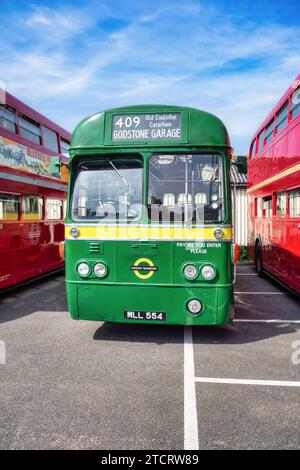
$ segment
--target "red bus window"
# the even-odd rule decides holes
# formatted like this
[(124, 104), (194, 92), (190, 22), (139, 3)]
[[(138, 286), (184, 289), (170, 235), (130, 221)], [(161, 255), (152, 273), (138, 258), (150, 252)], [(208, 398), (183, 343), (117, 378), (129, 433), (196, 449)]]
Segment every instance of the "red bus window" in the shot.
[(19, 217), (19, 213), (20, 197), (18, 196), (0, 193), (0, 220), (16, 221)]
[(265, 130), (265, 139), (266, 143), (267, 143), (271, 142), (273, 138), (274, 128), (274, 119), (272, 119), (272, 120), (267, 126)]
[(56, 199), (48, 199), (47, 198), (45, 207), (46, 211), (46, 219), (59, 220), (62, 218), (61, 211), (62, 213), (62, 204), (63, 204), (62, 200)]
[(16, 113), (15, 109), (11, 107), (6, 105), (0, 104), (0, 127), (4, 129), (13, 133), (17, 133), (16, 117)]
[(268, 196), (263, 198), (263, 216), (267, 218), (271, 218), (272, 216), (272, 196)]
[(300, 188), (298, 188), (289, 192), (289, 207), (290, 217), (295, 218), (296, 218), (300, 217)]
[(262, 206), (262, 198), (260, 197), (258, 198), (256, 198), (256, 216), (258, 217), (262, 217), (263, 213)]
[(257, 217), (257, 212), (258, 208), (257, 210), (258, 204), (258, 199), (256, 198), (254, 199), (253, 212), (253, 217)]
[(292, 119), (299, 115), (300, 113), (300, 87), (298, 87), (292, 95), (291, 100), (291, 115)]
[(35, 196), (25, 196), (24, 198), (23, 196), (22, 209), (22, 219), (25, 220), (42, 220), (43, 216), (43, 200), (41, 197)]
[(284, 129), (287, 124), (288, 120), (288, 102), (286, 102), (277, 113), (276, 116), (276, 131), (277, 133)]
[(64, 220), (66, 216), (67, 202), (65, 198), (63, 201), (63, 220)]
[(53, 152), (57, 153), (59, 152), (58, 145), (58, 138), (57, 134), (53, 131), (44, 126), (42, 127), (43, 135), (43, 143), (44, 147), (45, 147), (53, 151)]
[(258, 138), (258, 147), (257, 151), (258, 153), (262, 150), (264, 143), (264, 129), (260, 134)]
[(67, 141), (63, 139), (60, 140), (61, 146), (61, 152), (64, 156), (69, 157), (69, 153), (70, 143)]
[(282, 192), (276, 193), (276, 217), (277, 217), (281, 218), (286, 216), (287, 214), (287, 201), (286, 194), (283, 190)]
[(250, 147), (249, 158), (252, 159), (254, 155), (255, 151), (255, 146), (256, 140), (255, 138), (252, 142)]
[(25, 138), (38, 145), (42, 144), (41, 143), (41, 129), (39, 124), (33, 120), (24, 115), (20, 115), (19, 120), (20, 128), (20, 132), (21, 136)]

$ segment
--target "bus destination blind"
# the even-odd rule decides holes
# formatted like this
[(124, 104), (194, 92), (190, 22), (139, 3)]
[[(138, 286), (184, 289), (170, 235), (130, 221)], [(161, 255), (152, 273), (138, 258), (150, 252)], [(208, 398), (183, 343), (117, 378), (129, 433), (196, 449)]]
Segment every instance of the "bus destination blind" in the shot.
[(113, 115), (112, 122), (112, 142), (133, 142), (140, 141), (144, 142), (149, 141), (181, 141), (181, 133), (182, 117), (180, 112), (175, 112), (173, 113), (160, 113), (138, 114), (121, 114)]

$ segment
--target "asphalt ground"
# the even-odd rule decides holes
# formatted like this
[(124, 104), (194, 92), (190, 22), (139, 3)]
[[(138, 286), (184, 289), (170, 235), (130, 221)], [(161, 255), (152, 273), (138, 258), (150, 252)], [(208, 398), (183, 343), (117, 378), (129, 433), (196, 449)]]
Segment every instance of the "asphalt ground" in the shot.
[[(300, 351), (300, 300), (288, 293), (271, 280), (257, 278), (251, 265), (238, 265), (236, 288), (236, 320), (233, 325), (222, 327), (185, 328), (172, 326), (130, 325), (72, 320), (67, 311), (63, 276), (57, 275), (0, 297), (0, 370), (0, 449), (7, 449), (204, 449), (294, 449), (300, 447)], [(6, 353), (5, 364), (3, 358), (3, 347)]]

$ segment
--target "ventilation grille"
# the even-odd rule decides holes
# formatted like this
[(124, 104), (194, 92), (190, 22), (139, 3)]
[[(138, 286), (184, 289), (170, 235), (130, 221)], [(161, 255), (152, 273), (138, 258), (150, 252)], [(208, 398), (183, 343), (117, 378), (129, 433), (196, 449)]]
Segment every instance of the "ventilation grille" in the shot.
[(98, 242), (90, 242), (89, 245), (89, 253), (98, 254), (100, 253), (100, 243)]

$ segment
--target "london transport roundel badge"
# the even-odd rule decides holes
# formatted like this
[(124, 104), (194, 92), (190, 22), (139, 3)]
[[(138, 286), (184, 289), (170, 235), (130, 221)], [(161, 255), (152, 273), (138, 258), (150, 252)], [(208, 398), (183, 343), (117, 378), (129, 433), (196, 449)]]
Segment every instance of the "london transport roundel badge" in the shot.
[(158, 270), (158, 267), (154, 265), (153, 261), (147, 258), (140, 258), (135, 261), (134, 266), (130, 266), (130, 270), (133, 271), (136, 276), (140, 279), (148, 279), (152, 277), (154, 273), (154, 272)]
[(39, 241), (41, 234), (41, 230), (38, 224), (35, 223), (31, 225), (28, 233), (28, 237), (33, 245), (37, 245)]

